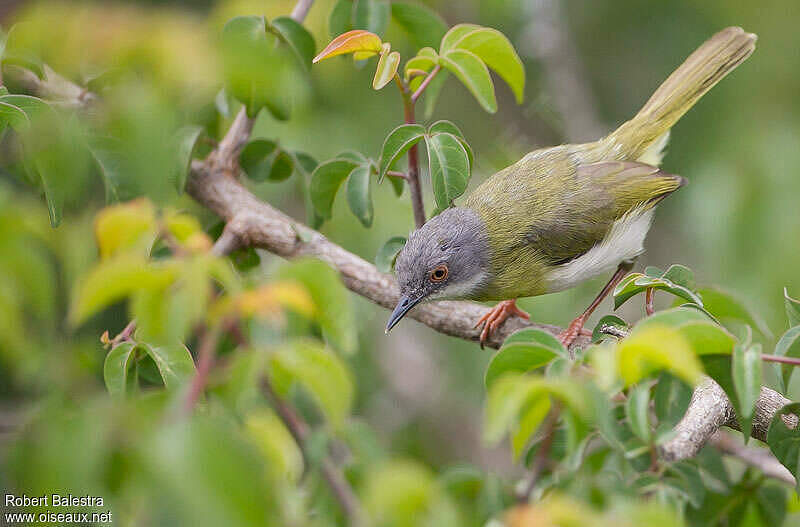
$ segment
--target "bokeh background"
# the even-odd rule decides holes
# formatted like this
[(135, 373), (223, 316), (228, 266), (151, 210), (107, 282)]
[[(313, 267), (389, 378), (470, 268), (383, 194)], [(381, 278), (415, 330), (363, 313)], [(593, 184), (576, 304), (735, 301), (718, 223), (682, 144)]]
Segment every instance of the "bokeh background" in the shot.
[[(460, 84), (450, 79), (431, 119), (451, 119), (462, 128), (477, 157), (472, 186), (539, 146), (598, 138), (634, 114), (667, 75), (706, 38), (725, 26), (738, 25), (760, 36), (755, 54), (706, 96), (674, 129), (663, 168), (689, 178), (690, 184), (661, 205), (639, 266), (681, 263), (693, 269), (700, 283), (717, 285), (740, 296), (778, 335), (784, 331), (783, 287), (800, 296), (800, 46), (797, 35), (800, 2), (785, 0), (754, 2), (722, 0), (509, 1), (445, 0), (427, 2), (451, 25), (465, 21), (498, 28), (510, 38), (526, 63), (526, 101), (518, 107), (505, 83), (497, 82), (499, 112), (487, 115)], [(125, 126), (119, 131), (153, 154), (150, 162), (157, 166), (161, 131), (188, 122), (210, 123), (214, 98), (222, 83), (216, 43), (221, 27), (232, 16), (245, 14), (284, 15), (292, 11), (292, 0), (122, 1), (73, 2), (4, 0), (0, 6), (0, 25), (18, 24), (15, 36), (61, 74), (80, 82), (110, 68), (134, 70), (140, 74), (115, 106)], [(401, 323), (388, 338), (382, 334), (387, 312), (356, 297), (360, 350), (350, 361), (359, 382), (357, 413), (375, 427), (382, 442), (394, 451), (436, 467), (466, 460), (500, 471), (513, 470), (506, 450), (486, 450), (480, 440), (484, 369), (490, 355), (472, 344), (445, 337), (411, 321)], [(0, 418), (6, 438), (13, 434), (13, 421), (35, 396), (57, 387), (76, 394), (101, 390), (103, 352), (97, 337), (107, 328), (114, 334), (127, 323), (125, 308), (116, 309), (75, 330), (64, 322), (71, 284), (96, 260), (90, 219), (105, 203), (102, 183), (88, 176), (70, 188), (63, 225), (45, 236), (60, 256), (55, 277), (40, 295), (50, 314), (46, 323), (27, 328), (31, 336), (0, 352)], [(385, 135), (402, 121), (402, 105), (395, 90), (372, 91), (370, 68), (355, 68), (350, 60), (331, 60), (312, 68), (310, 85), (298, 84), (292, 120), (280, 123), (262, 111), (254, 133), (324, 160), (347, 148), (377, 158)], [(407, 234), (413, 221), (407, 196), (397, 199), (386, 184), (375, 188), (376, 216), (372, 229), (365, 229), (337, 199), (333, 220), (322, 227), (323, 234), (370, 261), (387, 237)], [(520, 302), (536, 321), (564, 325), (587, 304), (602, 285), (604, 277), (565, 292)], [(28, 222), (46, 224), (47, 213), (40, 196), (10, 173), (0, 173), (2, 201), (23, 210)], [(305, 217), (301, 189), (291, 181), (252, 185), (259, 196), (301, 220)], [(326, 20), (333, 0), (317, 0), (306, 22), (320, 49), (329, 39)], [(164, 200), (197, 213), (210, 225), (214, 219), (189, 199), (166, 196)], [(398, 50), (411, 50), (406, 36), (392, 25), (384, 36)], [(641, 315), (641, 306), (630, 305), (621, 313), (632, 322)], [(33, 271), (21, 266), (15, 280), (25, 280)], [(274, 263), (266, 255), (261, 265), (266, 276)], [(151, 166), (142, 165), (143, 173), (158, 174)], [(608, 302), (597, 313), (610, 312)]]

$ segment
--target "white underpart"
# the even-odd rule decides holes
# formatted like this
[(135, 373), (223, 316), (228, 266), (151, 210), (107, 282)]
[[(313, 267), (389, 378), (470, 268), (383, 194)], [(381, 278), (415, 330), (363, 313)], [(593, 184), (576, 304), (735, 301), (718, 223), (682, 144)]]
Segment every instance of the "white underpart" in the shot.
[(650, 227), (654, 211), (653, 207), (648, 210), (634, 209), (614, 223), (605, 238), (583, 255), (557, 267), (551, 270), (548, 281), (548, 292), (557, 292), (574, 286), (588, 279), (615, 269), (622, 261), (634, 259), (644, 251), (643, 243)]

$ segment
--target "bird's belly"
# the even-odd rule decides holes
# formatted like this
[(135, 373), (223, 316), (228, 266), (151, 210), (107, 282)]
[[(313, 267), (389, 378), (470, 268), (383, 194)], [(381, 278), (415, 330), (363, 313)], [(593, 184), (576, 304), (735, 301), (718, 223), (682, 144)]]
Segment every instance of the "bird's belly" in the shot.
[(644, 251), (643, 243), (650, 227), (654, 211), (652, 207), (646, 210), (635, 209), (613, 223), (604, 239), (582, 255), (566, 263), (550, 269), (546, 284), (547, 292), (555, 292), (570, 288), (584, 281), (614, 269), (623, 261), (633, 259)]

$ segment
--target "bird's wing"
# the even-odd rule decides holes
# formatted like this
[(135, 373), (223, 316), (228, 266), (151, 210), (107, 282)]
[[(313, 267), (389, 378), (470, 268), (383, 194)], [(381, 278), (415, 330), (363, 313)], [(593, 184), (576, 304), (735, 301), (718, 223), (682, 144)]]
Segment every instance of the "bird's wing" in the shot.
[(639, 208), (649, 208), (685, 183), (684, 178), (663, 172), (658, 167), (636, 162), (611, 161), (580, 165), (576, 169), (574, 178), (558, 190), (558, 200), (549, 200), (549, 206), (541, 206), (532, 211), (530, 227), (524, 239), (544, 256), (548, 265), (557, 265), (582, 255), (605, 238), (612, 225), (630, 211)]

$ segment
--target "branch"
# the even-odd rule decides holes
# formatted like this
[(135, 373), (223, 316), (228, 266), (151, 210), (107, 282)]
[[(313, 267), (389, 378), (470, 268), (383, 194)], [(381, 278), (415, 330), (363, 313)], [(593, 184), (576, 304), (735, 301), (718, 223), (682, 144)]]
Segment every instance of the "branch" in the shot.
[[(339, 271), (344, 285), (350, 290), (387, 309), (393, 309), (399, 298), (399, 290), (394, 277), (380, 272), (371, 264), (326, 239), (322, 234), (300, 223), (258, 199), (229, 173), (211, 170), (201, 161), (192, 164), (192, 173), (187, 183), (187, 192), (197, 201), (215, 213), (227, 223), (225, 230), (238, 239), (242, 245), (261, 248), (285, 258), (315, 257), (327, 262)], [(490, 309), (474, 302), (454, 301), (441, 301), (417, 306), (407, 315), (442, 333), (477, 342), (481, 331), (473, 327), (476, 321)], [(561, 329), (555, 326), (536, 324), (515, 317), (505, 322), (487, 341), (488, 346), (498, 349), (508, 335), (524, 327), (536, 327), (557, 335)], [(580, 337), (574, 345), (583, 346), (589, 341), (587, 337)]]
[[(673, 430), (674, 436), (668, 441), (658, 446), (659, 456), (666, 461), (675, 461), (694, 457), (722, 426), (740, 430), (734, 408), (722, 388), (713, 379), (707, 378), (695, 389), (685, 415)], [(762, 387), (760, 395), (755, 405), (751, 436), (762, 441), (766, 441), (767, 431), (774, 415), (785, 405), (791, 401), (770, 388)], [(789, 415), (782, 417), (789, 427), (797, 427), (798, 421), (796, 417)]]
[(762, 448), (747, 447), (737, 438), (725, 433), (718, 431), (711, 437), (710, 444), (722, 452), (737, 458), (741, 461), (760, 470), (764, 475), (775, 479), (793, 487), (796, 485), (796, 480), (789, 470), (778, 461), (770, 451)]
[(8, 69), (13, 72), (16, 80), (29, 91), (53, 104), (71, 108), (82, 108), (87, 106), (98, 98), (95, 94), (82, 87), (57, 73), (48, 66), (44, 64), (44, 78), (40, 79), (36, 74), (25, 68), (13, 66)]

